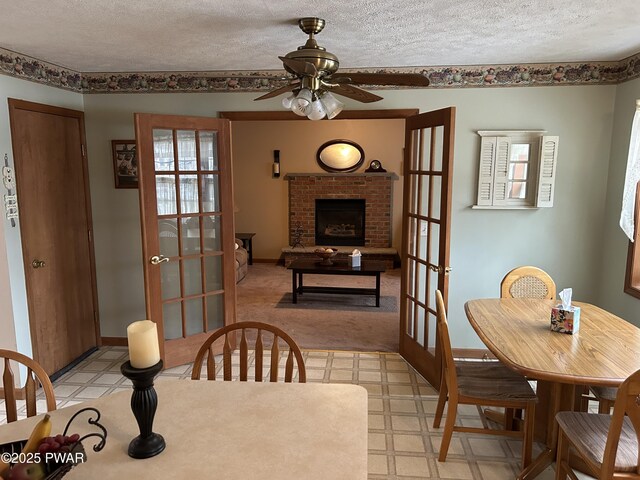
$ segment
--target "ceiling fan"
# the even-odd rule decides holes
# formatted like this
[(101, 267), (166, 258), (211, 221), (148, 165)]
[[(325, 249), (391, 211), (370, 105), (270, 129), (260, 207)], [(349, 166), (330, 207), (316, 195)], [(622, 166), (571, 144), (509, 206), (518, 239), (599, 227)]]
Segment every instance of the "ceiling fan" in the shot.
[(379, 101), (383, 98), (353, 85), (387, 85), (410, 86), (429, 86), (429, 79), (421, 74), (385, 73), (348, 73), (336, 75), (339, 65), (338, 57), (317, 44), (314, 36), (322, 31), (325, 25), (325, 20), (314, 17), (305, 17), (298, 20), (298, 26), (304, 33), (309, 35), (307, 42), (296, 50), (279, 57), (286, 71), (295, 77), (290, 84), (272, 91), (255, 99), (260, 100), (272, 98), (287, 92), (293, 92), (283, 100), (283, 106), (290, 109), (295, 113), (313, 120), (319, 120), (325, 117), (332, 119), (342, 111), (344, 105), (335, 98), (332, 93), (344, 96), (361, 102), (368, 103)]

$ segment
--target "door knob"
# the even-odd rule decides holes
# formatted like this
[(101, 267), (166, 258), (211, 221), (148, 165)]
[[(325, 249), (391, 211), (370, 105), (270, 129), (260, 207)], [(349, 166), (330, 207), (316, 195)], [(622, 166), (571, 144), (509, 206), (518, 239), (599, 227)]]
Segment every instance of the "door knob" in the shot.
[(34, 269), (43, 268), (45, 267), (45, 261), (34, 259), (32, 262), (32, 266)]
[(161, 264), (159, 263), (169, 262), (169, 258), (167, 258), (162, 255), (155, 255), (151, 257), (150, 257), (149, 261), (152, 265), (156, 265)]

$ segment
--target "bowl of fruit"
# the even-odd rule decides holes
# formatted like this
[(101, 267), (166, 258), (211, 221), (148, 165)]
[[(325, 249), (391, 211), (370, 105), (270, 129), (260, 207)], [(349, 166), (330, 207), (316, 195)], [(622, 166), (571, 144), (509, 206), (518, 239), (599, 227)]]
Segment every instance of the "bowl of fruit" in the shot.
[[(86, 462), (86, 455), (82, 441), (91, 437), (98, 437), (99, 441), (93, 446), (93, 450), (97, 452), (103, 448), (106, 441), (107, 430), (99, 423), (100, 413), (94, 408), (90, 407), (78, 411), (69, 421), (61, 434), (51, 435), (52, 423), (50, 415), (46, 414), (36, 425), (27, 440), (21, 440), (0, 445), (0, 478), (7, 480), (58, 480), (63, 478), (75, 465)], [(69, 434), (69, 429), (74, 419), (79, 415), (88, 411), (94, 412), (97, 417), (88, 419), (88, 423), (97, 427), (102, 432), (98, 433), (90, 433), (82, 437), (77, 433)]]
[(333, 248), (318, 248), (314, 250), (315, 254), (323, 259), (319, 264), (322, 265), (332, 265), (333, 263), (331, 259), (338, 253), (338, 250)]

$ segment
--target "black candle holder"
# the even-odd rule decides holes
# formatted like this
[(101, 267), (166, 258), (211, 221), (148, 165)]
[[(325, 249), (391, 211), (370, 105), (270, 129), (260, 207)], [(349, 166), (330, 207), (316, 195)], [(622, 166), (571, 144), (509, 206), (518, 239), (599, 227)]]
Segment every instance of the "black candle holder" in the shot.
[(129, 443), (128, 453), (130, 457), (138, 459), (150, 458), (162, 452), (166, 446), (164, 438), (160, 435), (153, 432), (153, 423), (158, 401), (153, 381), (163, 367), (163, 363), (161, 359), (157, 364), (147, 368), (134, 368), (129, 361), (122, 364), (121, 369), (122, 374), (132, 381), (134, 389), (131, 400), (131, 408), (139, 426), (140, 434)]

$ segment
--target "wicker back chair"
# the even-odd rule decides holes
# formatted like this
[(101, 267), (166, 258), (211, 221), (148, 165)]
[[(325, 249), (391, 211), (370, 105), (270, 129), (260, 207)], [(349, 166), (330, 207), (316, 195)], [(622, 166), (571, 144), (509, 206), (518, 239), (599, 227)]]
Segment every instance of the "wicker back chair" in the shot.
[(538, 298), (555, 300), (556, 296), (556, 285), (552, 278), (545, 272), (537, 267), (529, 266), (522, 266), (511, 270), (503, 279), (500, 286), (501, 290), (501, 298)]

